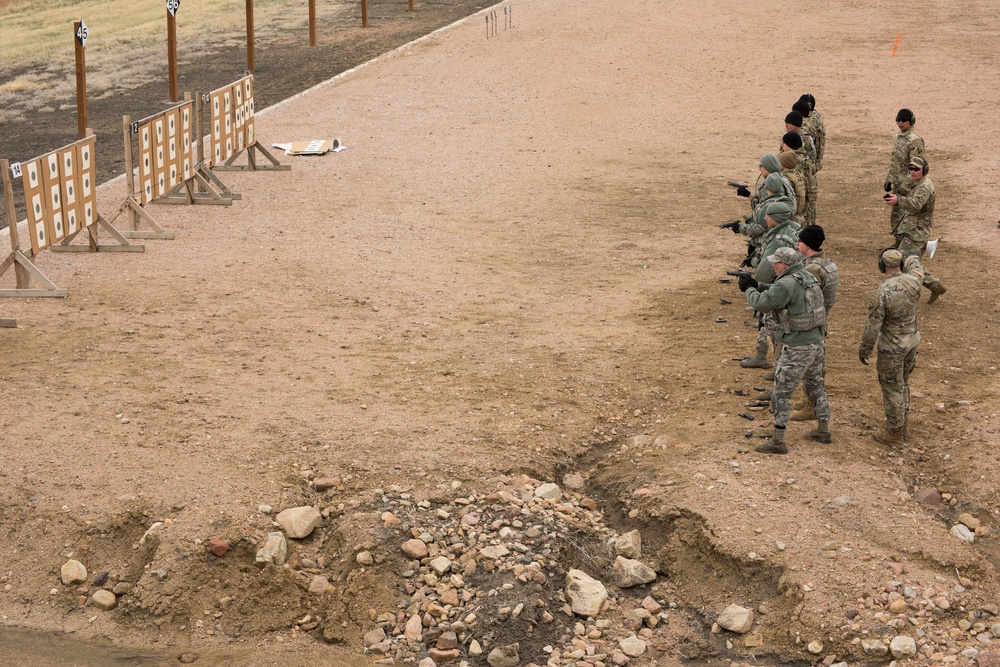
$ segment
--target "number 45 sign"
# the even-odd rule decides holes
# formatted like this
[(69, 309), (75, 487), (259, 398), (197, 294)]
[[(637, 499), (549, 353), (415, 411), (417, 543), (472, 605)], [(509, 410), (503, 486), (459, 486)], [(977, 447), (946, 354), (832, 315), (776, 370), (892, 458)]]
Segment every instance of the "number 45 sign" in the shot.
[(79, 41), (81, 47), (85, 47), (87, 40), (89, 36), (89, 30), (85, 23), (81, 20), (75, 34), (76, 39)]
[(166, 9), (171, 15), (175, 17), (177, 12), (179, 8), (180, 0), (166, 0)]

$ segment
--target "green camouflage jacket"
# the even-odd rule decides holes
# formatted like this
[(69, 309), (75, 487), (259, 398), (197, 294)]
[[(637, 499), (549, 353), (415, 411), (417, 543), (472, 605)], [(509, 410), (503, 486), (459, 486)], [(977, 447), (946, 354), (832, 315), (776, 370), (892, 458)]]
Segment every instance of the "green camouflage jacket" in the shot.
[(870, 304), (866, 323), (861, 339), (859, 354), (862, 358), (868, 358), (878, 340), (878, 350), (893, 353), (905, 353), (915, 348), (921, 340), (917, 322), (917, 304), (920, 297), (924, 270), (917, 256), (908, 256), (904, 262), (904, 271), (884, 278), (877, 288)]

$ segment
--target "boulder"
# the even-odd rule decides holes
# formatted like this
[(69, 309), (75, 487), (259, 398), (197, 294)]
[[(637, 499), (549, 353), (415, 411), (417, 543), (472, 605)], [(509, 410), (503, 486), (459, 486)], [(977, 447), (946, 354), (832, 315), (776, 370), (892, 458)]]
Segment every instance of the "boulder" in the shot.
[(638, 559), (641, 555), (641, 533), (637, 530), (632, 530), (617, 537), (615, 544), (616, 554), (625, 558), (634, 559)]
[(613, 566), (613, 571), (614, 583), (621, 588), (627, 588), (650, 583), (656, 579), (656, 573), (650, 568), (639, 561), (619, 556), (615, 560)]
[(603, 584), (580, 570), (572, 569), (566, 575), (566, 594), (569, 599), (573, 613), (586, 617), (596, 617), (600, 612), (608, 597), (607, 590)]
[(261, 567), (271, 564), (276, 565), (281, 565), (285, 563), (287, 558), (287, 545), (284, 534), (280, 532), (272, 532), (267, 535), (263, 544), (256, 554), (256, 564)]
[(97, 608), (105, 611), (113, 609), (117, 604), (117, 598), (112, 592), (102, 589), (94, 593), (91, 599), (93, 606)]
[(510, 645), (494, 648), (487, 657), (487, 661), (490, 667), (520, 667), (520, 659), (518, 654), (519, 644), (515, 643)]
[(916, 643), (914, 639), (910, 637), (901, 635), (893, 638), (890, 644), (889, 649), (895, 659), (904, 659), (912, 657), (916, 655), (917, 649)]
[(276, 521), (288, 537), (295, 539), (301, 539), (309, 536), (315, 528), (322, 524), (322, 517), (319, 511), (310, 506), (302, 506), (284, 510), (276, 516)]
[(72, 585), (86, 581), (88, 574), (85, 566), (80, 562), (76, 560), (69, 560), (61, 567), (61, 580), (64, 585)]
[(731, 604), (718, 616), (717, 621), (720, 627), (739, 634), (743, 634), (749, 631), (753, 624), (754, 620), (754, 612), (750, 609), (741, 606), (736, 604)]

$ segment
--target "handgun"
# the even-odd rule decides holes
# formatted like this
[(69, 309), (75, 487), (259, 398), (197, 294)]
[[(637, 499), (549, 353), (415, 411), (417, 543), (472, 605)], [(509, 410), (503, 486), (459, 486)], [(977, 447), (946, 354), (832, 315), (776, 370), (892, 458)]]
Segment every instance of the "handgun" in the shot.
[(745, 184), (732, 181), (728, 181), (727, 184), (728, 185), (735, 188), (738, 196), (750, 198), (751, 192), (748, 184)]

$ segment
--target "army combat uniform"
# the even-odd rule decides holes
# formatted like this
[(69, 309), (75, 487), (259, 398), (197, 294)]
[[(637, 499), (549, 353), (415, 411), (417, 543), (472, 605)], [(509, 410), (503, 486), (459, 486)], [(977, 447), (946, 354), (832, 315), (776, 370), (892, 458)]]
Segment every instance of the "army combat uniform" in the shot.
[[(909, 187), (910, 180), (908, 171), (908, 167), (913, 157), (923, 157), (925, 148), (924, 141), (912, 128), (904, 132), (897, 134), (894, 143), (885, 182), (889, 187), (889, 191), (898, 194)], [(898, 224), (901, 212), (899, 207), (891, 207), (890, 212), (890, 229), (894, 231)]]
[(813, 109), (808, 116), (804, 117), (803, 122), (803, 129), (812, 137), (816, 152), (815, 169), (818, 172), (822, 167), (822, 163), (825, 150), (826, 140), (826, 132), (824, 123), (821, 115)]
[(901, 443), (910, 406), (909, 377), (915, 366), (918, 345), (921, 339), (917, 321), (917, 304), (919, 300), (924, 271), (917, 256), (912, 255), (904, 259), (903, 271), (884, 278), (877, 288), (870, 304), (867, 319), (860, 342), (859, 356), (863, 361), (870, 356), (877, 340), (878, 347), (877, 368), (888, 429)]
[(814, 406), (821, 428), (806, 435), (810, 439), (829, 442), (830, 407), (824, 384), (825, 356), (825, 312), (821, 290), (815, 278), (800, 264), (794, 264), (785, 269), (771, 286), (760, 284), (759, 289), (747, 289), (746, 297), (751, 306), (759, 312), (774, 313), (779, 321), (775, 339), (783, 345), (781, 354), (776, 365), (774, 389), (772, 393), (771, 410), (774, 417), (775, 434), (771, 442), (756, 448), (760, 452), (781, 454), (787, 451), (784, 445), (784, 432), (790, 417), (792, 391), (802, 382), (809, 400)]
[[(893, 231), (896, 246), (905, 257), (912, 255), (922, 258), (931, 234), (936, 197), (934, 184), (926, 175), (922, 178), (905, 186), (898, 196), (898, 203), (891, 208), (899, 211), (897, 224)], [(925, 269), (923, 273), (923, 286), (934, 292), (939, 292), (941, 288), (940, 280)]]

